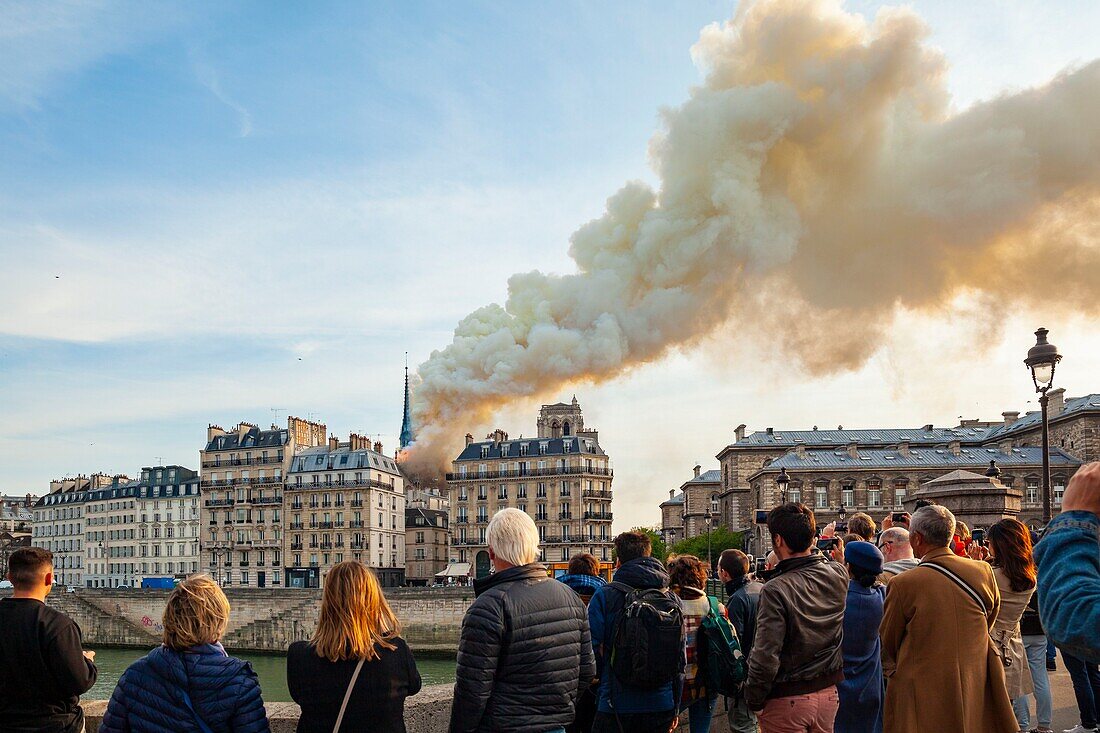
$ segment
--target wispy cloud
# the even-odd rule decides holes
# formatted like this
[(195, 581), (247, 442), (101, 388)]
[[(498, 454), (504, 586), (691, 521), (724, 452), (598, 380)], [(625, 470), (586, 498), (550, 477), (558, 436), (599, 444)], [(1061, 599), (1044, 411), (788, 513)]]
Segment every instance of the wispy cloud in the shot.
[(242, 104), (227, 93), (223, 88), (217, 71), (208, 63), (197, 59), (192, 52), (192, 60), (199, 83), (211, 92), (216, 99), (235, 112), (237, 116), (239, 137), (244, 138), (249, 137), (253, 131), (253, 121), (251, 112)]
[(141, 44), (165, 29), (175, 25), (182, 20), (184, 8), (161, 3), (154, 5), (130, 2), (92, 1), (66, 1), (43, 3), (30, 0), (2, 0), (0, 4), (0, 108), (32, 109), (64, 78), (104, 58)]

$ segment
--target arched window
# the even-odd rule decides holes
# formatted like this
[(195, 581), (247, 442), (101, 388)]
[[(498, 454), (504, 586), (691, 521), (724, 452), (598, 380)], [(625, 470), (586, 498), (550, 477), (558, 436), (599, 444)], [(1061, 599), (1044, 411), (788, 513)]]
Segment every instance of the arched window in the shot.
[(565, 421), (562, 426), (563, 436), (569, 436), (572, 434), (571, 430), (571, 426), (569, 422)]

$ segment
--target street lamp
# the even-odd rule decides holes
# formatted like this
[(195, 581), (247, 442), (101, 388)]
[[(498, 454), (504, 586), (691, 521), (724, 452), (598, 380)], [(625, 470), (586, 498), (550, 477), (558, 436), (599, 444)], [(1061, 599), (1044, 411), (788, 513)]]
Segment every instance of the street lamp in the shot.
[(1052, 517), (1049, 457), (1048, 392), (1051, 387), (1056, 365), (1062, 358), (1055, 346), (1047, 341), (1048, 330), (1042, 327), (1035, 332), (1036, 344), (1029, 351), (1024, 363), (1029, 367), (1036, 391), (1040, 396), (1039, 401), (1041, 406), (1042, 424), (1042, 452), (1043, 466), (1042, 470), (1043, 508), (1043, 519), (1044, 525), (1050, 522)]
[(776, 479), (776, 483), (780, 493), (780, 504), (787, 504), (787, 492), (790, 481), (790, 479), (784, 468), (781, 468), (780, 472)]

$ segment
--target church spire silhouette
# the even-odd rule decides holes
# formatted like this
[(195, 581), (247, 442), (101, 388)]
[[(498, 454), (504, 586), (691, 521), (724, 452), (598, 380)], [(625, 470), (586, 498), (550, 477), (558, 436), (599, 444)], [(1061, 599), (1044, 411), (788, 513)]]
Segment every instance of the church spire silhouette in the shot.
[(399, 439), (400, 449), (406, 449), (414, 440), (411, 422), (410, 404), (409, 374), (406, 351), (405, 379), (404, 394), (404, 406), (402, 424)]

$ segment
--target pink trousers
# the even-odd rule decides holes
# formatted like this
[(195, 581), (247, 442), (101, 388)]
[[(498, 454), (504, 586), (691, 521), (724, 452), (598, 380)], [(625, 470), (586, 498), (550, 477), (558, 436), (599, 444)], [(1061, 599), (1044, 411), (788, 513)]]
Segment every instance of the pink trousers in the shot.
[(805, 695), (776, 698), (767, 701), (763, 710), (757, 713), (762, 733), (832, 733), (839, 702), (837, 688), (832, 686), (822, 690)]

